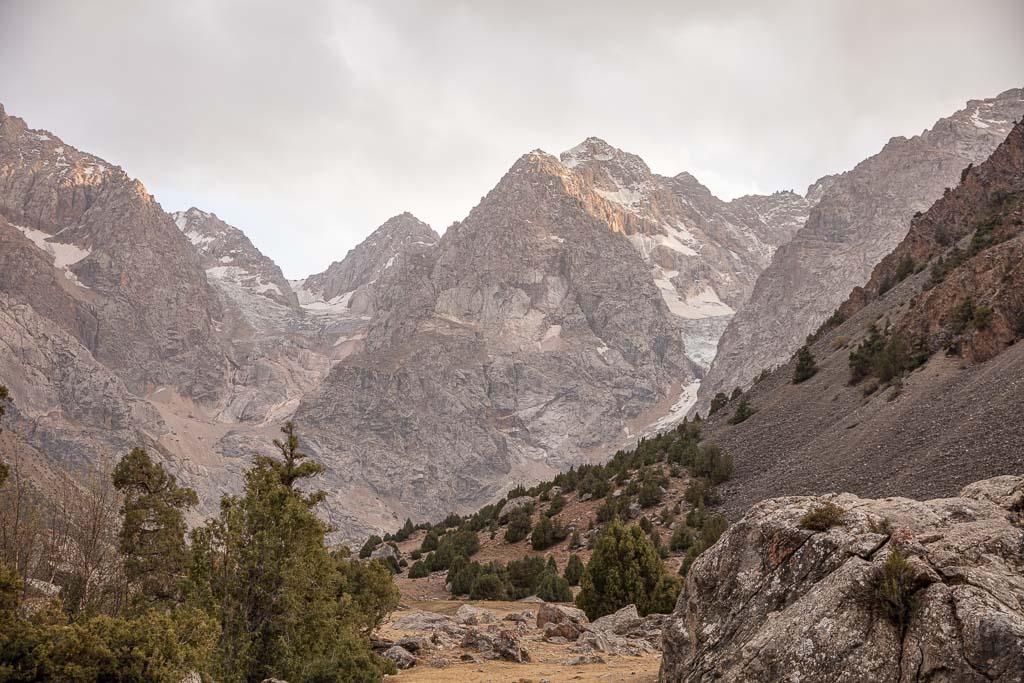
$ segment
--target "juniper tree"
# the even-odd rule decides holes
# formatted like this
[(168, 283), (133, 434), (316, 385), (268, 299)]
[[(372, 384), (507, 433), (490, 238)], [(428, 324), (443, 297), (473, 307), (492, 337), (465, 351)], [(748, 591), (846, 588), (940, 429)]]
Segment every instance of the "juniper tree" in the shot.
[(797, 351), (797, 362), (794, 371), (793, 380), (793, 384), (799, 384), (811, 378), (818, 370), (814, 356), (806, 344)]
[(118, 463), (113, 473), (113, 485), (123, 496), (121, 529), (119, 536), (119, 547), (123, 557), (126, 577), (140, 591), (137, 597), (145, 604), (173, 604), (180, 596), (181, 582), (186, 573), (187, 561), (185, 538), (187, 528), (183, 512), (199, 502), (193, 489), (180, 486), (161, 464), (153, 461), (143, 448), (135, 448)]
[(680, 588), (679, 580), (667, 571), (653, 544), (637, 526), (626, 528), (615, 519), (601, 532), (581, 580), (581, 591), (575, 601), (591, 620), (614, 612), (629, 604), (635, 604), (641, 615), (670, 612), (674, 607)]

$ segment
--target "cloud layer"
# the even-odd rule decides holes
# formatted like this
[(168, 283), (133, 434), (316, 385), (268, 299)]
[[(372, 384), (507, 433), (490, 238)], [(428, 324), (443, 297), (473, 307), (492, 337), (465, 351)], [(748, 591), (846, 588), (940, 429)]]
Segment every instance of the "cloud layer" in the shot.
[(660, 174), (690, 171), (721, 197), (804, 187), (825, 173), (842, 171), (878, 149), (890, 136), (915, 134), (966, 102), (1024, 84), (1024, 4), (1018, 0), (861, 2), (514, 2), (382, 0), (375, 2), (320, 2), (49, 0), (6, 0), (0, 4), (0, 100), (9, 112), (123, 166), (144, 182), (168, 211), (197, 205), (242, 228), (294, 278), (323, 269), (390, 216), (408, 209), (440, 230), (467, 213), (521, 154), (538, 147), (557, 153), (593, 134), (642, 157)]

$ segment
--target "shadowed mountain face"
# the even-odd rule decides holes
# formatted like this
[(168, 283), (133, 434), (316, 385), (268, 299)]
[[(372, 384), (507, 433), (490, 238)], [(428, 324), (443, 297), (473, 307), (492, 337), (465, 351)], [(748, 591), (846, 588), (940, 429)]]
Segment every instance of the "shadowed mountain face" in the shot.
[(984, 161), (1006, 137), (1015, 121), (1024, 116), (1024, 90), (1015, 88), (992, 99), (970, 101), (965, 109), (938, 121), (931, 129), (910, 139), (894, 138), (877, 154), (845, 173), (818, 181), (820, 199), (811, 210), (807, 222), (777, 254), (759, 279), (746, 306), (731, 322), (719, 342), (717, 355), (701, 386), (698, 408), (703, 412), (714, 393), (748, 385), (762, 370), (783, 363), (843, 301), (853, 287), (865, 284), (874, 266), (904, 238), (913, 213), (923, 211), (948, 188), (956, 185), (963, 167)]

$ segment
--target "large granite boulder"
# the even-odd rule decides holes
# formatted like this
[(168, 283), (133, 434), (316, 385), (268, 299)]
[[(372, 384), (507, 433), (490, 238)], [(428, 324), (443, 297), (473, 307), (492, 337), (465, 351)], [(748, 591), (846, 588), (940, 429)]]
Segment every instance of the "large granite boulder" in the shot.
[[(1005, 476), (971, 484), (954, 498), (919, 501), (901, 498), (867, 500), (848, 494), (779, 498), (757, 504), (693, 565), (665, 635), (660, 681), (826, 681), (833, 682), (894, 681), (1021, 682), (1024, 676), (1024, 476)], [(820, 532), (803, 528), (801, 518), (829, 501), (845, 511), (837, 525)], [(895, 591), (884, 588), (885, 578), (902, 587)]]

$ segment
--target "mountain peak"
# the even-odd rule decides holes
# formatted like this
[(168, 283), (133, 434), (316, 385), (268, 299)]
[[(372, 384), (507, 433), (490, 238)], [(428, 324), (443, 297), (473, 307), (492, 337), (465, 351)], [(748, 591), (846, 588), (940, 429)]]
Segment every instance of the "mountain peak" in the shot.
[(647, 175), (651, 173), (646, 163), (638, 156), (626, 152), (611, 145), (601, 138), (591, 136), (572, 148), (562, 153), (560, 159), (564, 165), (570, 168), (594, 163), (604, 165), (610, 162), (632, 172)]

